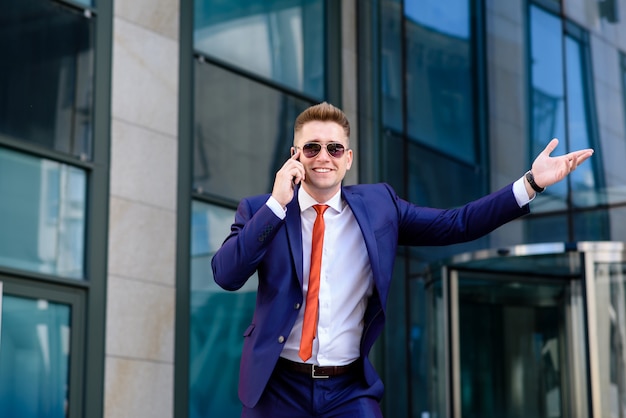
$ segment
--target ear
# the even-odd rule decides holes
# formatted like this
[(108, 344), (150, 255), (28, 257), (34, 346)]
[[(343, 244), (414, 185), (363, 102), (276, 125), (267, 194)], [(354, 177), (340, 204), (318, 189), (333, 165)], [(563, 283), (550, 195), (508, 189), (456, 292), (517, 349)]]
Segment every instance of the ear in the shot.
[(353, 158), (353, 153), (352, 149), (348, 149), (347, 152), (346, 156), (347, 160), (346, 165), (346, 170), (350, 170), (352, 164)]

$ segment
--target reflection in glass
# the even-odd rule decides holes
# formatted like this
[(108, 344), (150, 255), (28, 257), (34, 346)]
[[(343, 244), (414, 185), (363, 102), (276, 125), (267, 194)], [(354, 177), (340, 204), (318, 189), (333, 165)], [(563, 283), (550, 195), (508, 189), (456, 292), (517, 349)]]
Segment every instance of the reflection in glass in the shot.
[(321, 99), (324, 95), (325, 73), (324, 0), (231, 0), (227, 1), (205, 0), (194, 0), (194, 46), (196, 50), (274, 81), (301, 92)]
[(190, 318), (189, 418), (218, 417), (235, 417), (241, 415), (241, 404), (237, 395), (239, 368), (243, 340), (242, 336), (253, 315), (256, 293), (256, 277), (251, 278), (243, 288), (236, 292), (226, 292), (215, 284), (210, 263), (212, 257), (228, 234), (234, 218), (234, 211), (199, 202), (192, 203), (191, 248), (191, 295)]
[(2, 35), (0, 39), (0, 55), (2, 59), (0, 72), (0, 136), (31, 143), (84, 158), (91, 159), (93, 116), (93, 42), (94, 21), (74, 10), (52, 1), (42, 0), (0, 0), (0, 9), (2, 13)]
[(313, 103), (301, 100), (209, 64), (197, 62), (195, 70), (194, 143), (194, 172), (193, 187), (197, 191), (237, 201), (245, 196), (271, 192), (275, 174), (288, 158), (293, 141), (293, 124), (298, 114)]
[(2, 324), (0, 340), (0, 417), (37, 418), (59, 418), (68, 416), (70, 336), (70, 306), (50, 302), (46, 300), (37, 300), (11, 296), (5, 293), (2, 305)]
[(83, 170), (53, 161), (34, 157), (6, 149), (0, 148), (0, 195), (3, 203), (0, 207), (0, 265), (20, 269), (72, 278), (84, 278), (84, 240), (86, 213), (86, 175)]

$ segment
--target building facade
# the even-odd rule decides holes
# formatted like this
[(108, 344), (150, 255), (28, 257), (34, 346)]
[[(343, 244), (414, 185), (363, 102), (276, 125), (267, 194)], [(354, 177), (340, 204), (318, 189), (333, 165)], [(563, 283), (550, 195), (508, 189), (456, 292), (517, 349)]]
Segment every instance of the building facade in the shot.
[(237, 417), (240, 410), (237, 392), (239, 354), (255, 303), (255, 277), (240, 292), (225, 293), (212, 282), (210, 260), (228, 232), (238, 202), (244, 196), (270, 192), (275, 173), (289, 156), (294, 118), (309, 105), (328, 100), (342, 108), (351, 120), (355, 163), (345, 183), (388, 182), (404, 198), (423, 206), (455, 207), (518, 180), (553, 136), (561, 140), (556, 155), (591, 146), (596, 154), (564, 181), (548, 189), (531, 203), (532, 213), (474, 242), (447, 247), (400, 248), (385, 330), (371, 355), (387, 387), (382, 409), (387, 417), (626, 417), (626, 31), (626, 0), (226, 0), (21, 0), (0, 2), (0, 341), (0, 415), (4, 417)]

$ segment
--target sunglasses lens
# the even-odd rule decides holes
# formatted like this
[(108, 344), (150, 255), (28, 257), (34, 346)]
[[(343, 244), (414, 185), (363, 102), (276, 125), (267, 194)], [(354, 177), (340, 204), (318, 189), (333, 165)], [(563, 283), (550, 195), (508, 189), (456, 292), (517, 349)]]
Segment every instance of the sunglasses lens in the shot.
[(331, 143), (327, 145), (327, 149), (329, 153), (332, 157), (339, 158), (343, 155), (345, 149), (343, 145), (341, 144), (335, 143)]
[(321, 145), (316, 143), (306, 143), (302, 148), (303, 153), (305, 157), (310, 158), (312, 158), (319, 154), (321, 150)]

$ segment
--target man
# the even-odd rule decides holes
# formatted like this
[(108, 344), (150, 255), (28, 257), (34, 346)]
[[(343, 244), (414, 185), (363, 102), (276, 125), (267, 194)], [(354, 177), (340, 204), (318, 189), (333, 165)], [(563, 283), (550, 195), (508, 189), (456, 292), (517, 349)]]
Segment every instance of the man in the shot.
[(513, 184), (457, 209), (443, 210), (416, 206), (397, 197), (391, 187), (385, 184), (342, 186), (342, 181), (353, 162), (353, 152), (350, 148), (350, 127), (344, 112), (328, 103), (322, 103), (306, 109), (295, 121), (292, 155), (277, 173), (271, 194), (242, 199), (229, 235), (212, 260), (215, 281), (226, 290), (238, 290), (256, 270), (259, 280), (256, 307), (252, 322), (246, 331), (240, 369), (239, 395), (243, 405), (242, 417), (286, 418), (307, 417), (382, 417), (379, 402), (383, 394), (383, 384), (368, 358), (369, 351), (383, 329), (387, 298), (397, 245), (447, 245), (476, 239), (504, 224), (529, 212), (528, 203), (544, 188), (558, 182), (594, 153), (591, 149), (576, 151), (560, 157), (549, 157), (559, 142), (554, 138), (533, 163), (531, 170)]

